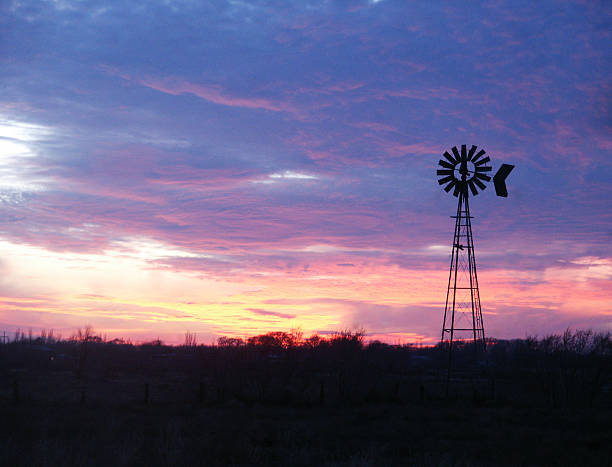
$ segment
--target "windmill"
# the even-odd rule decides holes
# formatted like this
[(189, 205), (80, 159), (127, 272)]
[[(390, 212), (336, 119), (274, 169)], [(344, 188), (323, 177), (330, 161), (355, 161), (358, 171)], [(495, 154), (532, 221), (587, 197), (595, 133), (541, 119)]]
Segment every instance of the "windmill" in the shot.
[[(486, 345), (484, 327), (482, 316), (472, 229), (469, 202), (470, 195), (475, 196), (484, 189), (491, 180), (490, 174), (492, 170), (490, 158), (485, 155), (485, 151), (473, 145), (468, 151), (466, 145), (461, 145), (461, 150), (454, 146), (450, 153), (445, 151), (437, 169), (438, 183), (444, 186), (444, 190), (458, 198), (456, 215), (451, 217), (455, 219), (455, 226), (444, 316), (441, 343), (448, 342), (449, 348), (449, 379), (452, 359), (453, 343), (458, 340), (473, 340), (475, 347), (484, 350)], [(503, 163), (493, 178), (496, 194), (502, 197), (508, 197), (505, 180), (515, 166)]]

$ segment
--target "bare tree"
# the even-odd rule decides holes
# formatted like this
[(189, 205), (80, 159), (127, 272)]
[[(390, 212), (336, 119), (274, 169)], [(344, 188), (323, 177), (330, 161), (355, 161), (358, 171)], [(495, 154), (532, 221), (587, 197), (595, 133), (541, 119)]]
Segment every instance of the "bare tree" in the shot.
[(185, 334), (184, 342), (184, 346), (188, 348), (195, 348), (197, 345), (197, 338), (195, 333), (192, 333), (188, 331)]
[(90, 342), (97, 340), (92, 325), (87, 325), (82, 329), (78, 328), (76, 332), (73, 336), (72, 340), (77, 342), (78, 346), (78, 357), (77, 378), (80, 379), (86, 367), (87, 360)]

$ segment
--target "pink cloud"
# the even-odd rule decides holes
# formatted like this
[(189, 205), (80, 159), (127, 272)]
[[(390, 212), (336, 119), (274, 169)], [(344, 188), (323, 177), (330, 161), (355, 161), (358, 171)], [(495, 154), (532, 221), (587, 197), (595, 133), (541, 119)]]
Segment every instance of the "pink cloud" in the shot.
[(244, 97), (232, 95), (223, 89), (219, 85), (194, 83), (178, 77), (155, 77), (147, 76), (143, 78), (134, 77), (116, 68), (102, 65), (99, 68), (108, 73), (120, 77), (125, 80), (139, 84), (166, 94), (175, 95), (190, 94), (212, 103), (233, 107), (237, 107), (253, 109), (262, 109), (277, 112), (295, 112), (295, 108), (291, 105), (285, 102), (275, 102), (268, 99), (256, 97)]
[(161, 92), (173, 95), (190, 94), (194, 95), (200, 98), (216, 104), (234, 107), (239, 107), (255, 109), (263, 109), (278, 112), (289, 112), (294, 110), (292, 106), (280, 102), (276, 103), (267, 99), (252, 97), (241, 97), (228, 95), (217, 85), (202, 85), (186, 81), (179, 78), (155, 78), (147, 77), (139, 80), (139, 83), (145, 86)]
[(602, 137), (600, 137), (596, 139), (597, 144), (600, 148), (605, 150), (612, 151), (612, 138), (609, 138), (606, 136)]
[(404, 144), (389, 140), (381, 140), (379, 143), (388, 154), (395, 157), (409, 155), (424, 155), (441, 154), (442, 152), (440, 146), (421, 142), (409, 144)]
[(363, 128), (374, 131), (383, 132), (398, 132), (397, 128), (393, 127), (393, 126), (378, 122), (371, 122), (359, 122), (353, 123), (350, 125), (359, 128)]
[(420, 100), (439, 99), (455, 99), (460, 97), (467, 98), (464, 92), (454, 88), (442, 87), (437, 88), (408, 89), (392, 90), (380, 90), (376, 93), (378, 96), (403, 97)]
[(259, 315), (268, 316), (272, 316), (281, 318), (286, 319), (292, 319), (296, 318), (296, 314), (291, 314), (273, 311), (263, 309), (251, 308), (247, 308), (247, 310), (251, 312)]

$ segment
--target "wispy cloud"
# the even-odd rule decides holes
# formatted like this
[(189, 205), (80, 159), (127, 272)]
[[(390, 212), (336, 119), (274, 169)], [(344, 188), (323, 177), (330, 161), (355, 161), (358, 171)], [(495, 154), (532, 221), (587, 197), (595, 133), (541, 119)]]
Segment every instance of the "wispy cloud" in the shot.
[(291, 314), (280, 312), (267, 310), (263, 309), (253, 308), (247, 308), (247, 310), (251, 312), (259, 315), (268, 316), (272, 316), (285, 319), (292, 319), (296, 318), (296, 314)]
[(100, 68), (106, 72), (120, 77), (126, 81), (133, 82), (166, 94), (174, 95), (174, 96), (187, 94), (195, 96), (211, 103), (226, 106), (253, 109), (259, 109), (277, 112), (291, 112), (295, 110), (291, 105), (283, 102), (275, 102), (268, 99), (255, 97), (243, 97), (232, 95), (223, 89), (220, 85), (210, 84), (202, 84), (191, 82), (179, 77), (169, 76), (171, 77), (137, 77), (133, 76), (109, 66), (101, 65)]

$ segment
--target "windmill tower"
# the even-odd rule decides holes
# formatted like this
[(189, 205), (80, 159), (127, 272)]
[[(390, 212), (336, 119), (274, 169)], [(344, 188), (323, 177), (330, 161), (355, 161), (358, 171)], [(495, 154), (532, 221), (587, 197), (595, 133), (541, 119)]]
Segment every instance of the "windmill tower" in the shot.
[[(453, 344), (459, 341), (473, 341), (475, 347), (484, 350), (486, 345), (484, 325), (482, 317), (472, 226), (469, 202), (470, 195), (475, 196), (486, 187), (486, 183), (491, 180), (490, 173), (492, 169), (489, 156), (485, 156), (485, 151), (473, 145), (468, 151), (466, 145), (461, 145), (461, 151), (456, 146), (451, 149), (452, 154), (445, 152), (437, 170), (438, 182), (447, 193), (452, 192), (458, 199), (456, 215), (452, 216), (455, 220), (455, 225), (441, 340), (442, 344), (447, 342), (449, 347), (449, 377), (452, 358)], [(514, 166), (503, 164), (493, 178), (497, 196), (508, 197), (504, 181)]]

